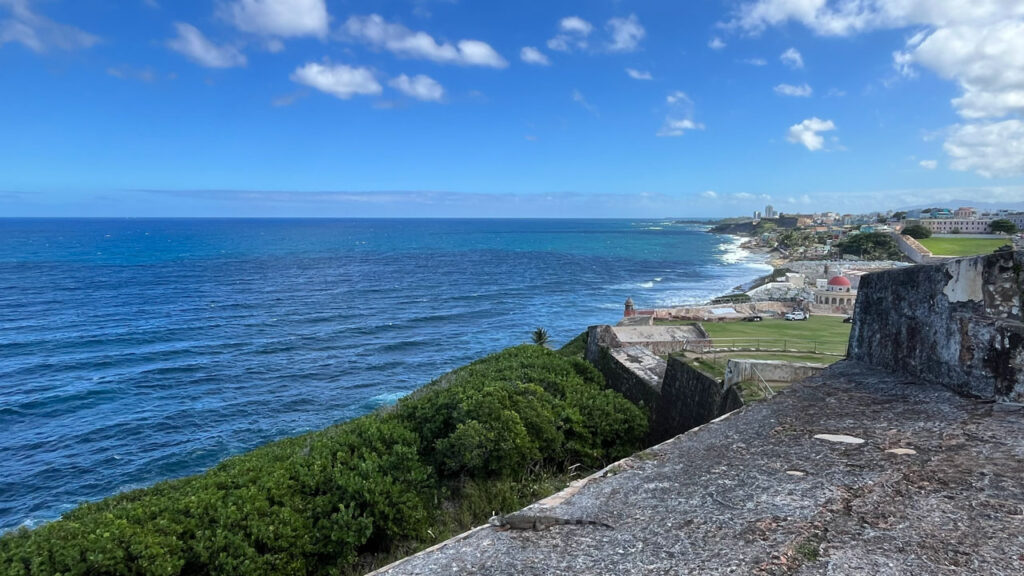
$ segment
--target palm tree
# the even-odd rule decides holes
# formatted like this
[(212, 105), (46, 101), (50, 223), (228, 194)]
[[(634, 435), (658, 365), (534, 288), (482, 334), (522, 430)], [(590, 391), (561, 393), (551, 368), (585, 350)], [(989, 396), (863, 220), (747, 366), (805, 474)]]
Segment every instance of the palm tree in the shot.
[(549, 340), (549, 335), (547, 331), (541, 327), (537, 327), (532, 333), (532, 339), (534, 344), (537, 345), (547, 347)]

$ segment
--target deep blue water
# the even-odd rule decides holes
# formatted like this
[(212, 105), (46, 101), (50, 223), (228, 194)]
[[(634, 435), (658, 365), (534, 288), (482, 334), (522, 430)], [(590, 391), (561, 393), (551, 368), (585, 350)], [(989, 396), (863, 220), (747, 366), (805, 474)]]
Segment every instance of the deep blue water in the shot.
[(301, 433), (360, 415), (397, 398), (449, 370), (491, 352), (527, 341), (532, 328), (544, 326), (559, 345), (592, 324), (618, 321), (627, 295), (641, 307), (704, 300), (764, 272), (758, 260), (742, 254), (733, 239), (706, 234), (701, 226), (639, 221), (525, 220), (0, 220), (0, 519), (0, 530), (54, 519), (79, 502), (204, 470), (226, 457), (280, 437)]

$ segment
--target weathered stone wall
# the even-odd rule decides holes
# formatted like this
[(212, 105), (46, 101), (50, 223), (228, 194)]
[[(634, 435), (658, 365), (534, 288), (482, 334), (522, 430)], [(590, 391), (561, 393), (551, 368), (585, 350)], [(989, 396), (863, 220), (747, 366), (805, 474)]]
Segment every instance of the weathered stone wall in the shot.
[(667, 367), (661, 386), (661, 393), (656, 406), (649, 437), (655, 442), (661, 442), (712, 420), (743, 405), (739, 392), (733, 388), (726, 388), (719, 382), (699, 371), (674, 356), (668, 360)]
[(688, 344), (694, 341), (704, 340), (708, 338), (707, 332), (698, 324), (686, 326), (619, 326), (613, 327), (613, 331), (624, 346), (641, 346), (658, 355), (667, 355), (677, 353), (687, 349)]
[(768, 382), (796, 382), (816, 375), (825, 370), (828, 366), (817, 364), (764, 360), (730, 359), (727, 364), (724, 382), (724, 387), (729, 388), (741, 382), (763, 379)]
[(928, 262), (932, 257), (932, 253), (912, 237), (893, 232), (892, 236), (901, 252), (910, 260), (915, 263), (919, 264)]
[(585, 358), (602, 373), (608, 386), (647, 411), (649, 419), (648, 443), (658, 443), (709, 421), (742, 405), (738, 391), (725, 389), (722, 384), (672, 357), (667, 362), (646, 347), (623, 344), (610, 326), (593, 326), (588, 329), (588, 345)]
[(850, 343), (850, 359), (910, 375), (922, 381), (944, 385), (960, 393), (987, 399), (1015, 402), (1024, 402), (1024, 327), (1021, 308), (1024, 253), (1005, 252), (980, 257), (952, 260), (945, 263), (919, 266), (867, 275), (862, 280)]

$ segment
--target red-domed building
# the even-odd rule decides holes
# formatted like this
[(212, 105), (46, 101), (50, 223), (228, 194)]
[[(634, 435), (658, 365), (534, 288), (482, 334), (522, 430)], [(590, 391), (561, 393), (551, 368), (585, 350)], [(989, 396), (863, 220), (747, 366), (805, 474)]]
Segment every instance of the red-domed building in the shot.
[(815, 304), (820, 307), (824, 307), (833, 313), (849, 314), (853, 311), (857, 293), (853, 288), (850, 280), (842, 275), (837, 275), (829, 279), (823, 288), (816, 289), (814, 292), (815, 296)]

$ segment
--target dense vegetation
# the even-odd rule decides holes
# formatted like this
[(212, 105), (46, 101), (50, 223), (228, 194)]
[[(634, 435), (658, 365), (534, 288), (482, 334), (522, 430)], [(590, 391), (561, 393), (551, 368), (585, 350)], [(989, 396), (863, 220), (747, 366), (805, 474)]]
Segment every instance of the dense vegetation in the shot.
[(865, 260), (902, 260), (902, 254), (892, 237), (886, 232), (873, 232), (871, 233), (862, 233), (850, 236), (845, 240), (836, 244), (835, 248), (843, 254), (854, 255)]
[(933, 235), (931, 229), (926, 226), (919, 224), (905, 226), (902, 232), (903, 234), (919, 240), (929, 238)]
[(1014, 222), (1007, 219), (998, 219), (990, 222), (990, 228), (991, 232), (996, 233), (1015, 234), (1018, 230)]
[(0, 575), (98, 574), (139, 575), (211, 574), (321, 574), (354, 572), (369, 555), (409, 552), (485, 518), (493, 510), (510, 510), (540, 495), (545, 479), (577, 465), (592, 469), (636, 451), (646, 432), (646, 415), (618, 394), (605, 389), (600, 373), (582, 360), (572, 356), (579, 343), (566, 356), (538, 346), (517, 346), (456, 370), (401, 401), (396, 407), (302, 436), (286, 439), (229, 459), (202, 475), (163, 483), (80, 506), (59, 520), (33, 530), (20, 530), (0, 537)]

